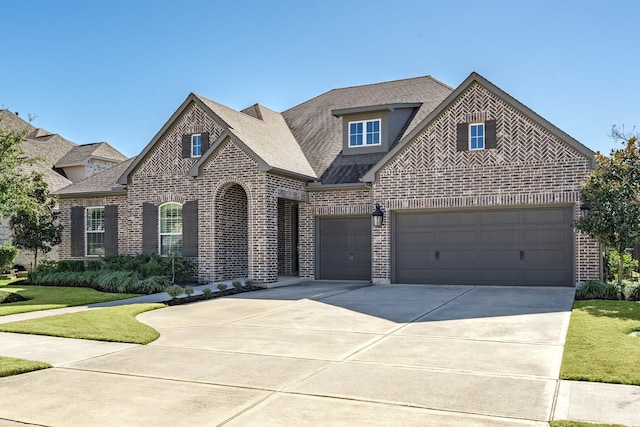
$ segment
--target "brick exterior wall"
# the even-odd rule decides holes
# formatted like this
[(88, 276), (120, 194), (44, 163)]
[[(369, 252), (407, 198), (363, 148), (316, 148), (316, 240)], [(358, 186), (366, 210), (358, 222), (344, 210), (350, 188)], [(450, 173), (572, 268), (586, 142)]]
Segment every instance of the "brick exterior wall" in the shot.
[[(198, 201), (199, 224), (198, 235), (198, 276), (200, 281), (207, 282), (246, 277), (261, 283), (276, 282), (278, 273), (278, 199), (285, 199), (300, 202), (306, 200), (305, 181), (259, 171), (257, 162), (237, 144), (228, 139), (220, 145), (204, 166), (201, 175), (195, 178), (188, 176), (188, 172), (198, 159), (182, 159), (182, 134), (209, 132), (212, 145), (225, 128), (196, 105), (189, 105), (163, 135), (132, 174), (125, 197), (61, 199), (62, 223), (66, 224), (61, 247), (61, 258), (70, 259), (70, 207), (75, 206), (100, 206), (116, 203), (119, 207), (119, 253), (134, 254), (142, 251), (142, 203), (160, 204), (170, 202)], [(284, 250), (291, 254), (292, 247)]]
[[(462, 95), (379, 172), (377, 181), (373, 186), (373, 198), (386, 209), (384, 227), (373, 231), (373, 282), (390, 283), (392, 211), (404, 209), (456, 209), (470, 207), (556, 205), (573, 205), (577, 216), (579, 212), (579, 189), (591, 166), (592, 162), (478, 84), (474, 84)], [(497, 149), (474, 151), (456, 151), (456, 124), (484, 120), (497, 120)], [(582, 281), (599, 277), (599, 253), (597, 243), (583, 236), (576, 235), (576, 281)]]

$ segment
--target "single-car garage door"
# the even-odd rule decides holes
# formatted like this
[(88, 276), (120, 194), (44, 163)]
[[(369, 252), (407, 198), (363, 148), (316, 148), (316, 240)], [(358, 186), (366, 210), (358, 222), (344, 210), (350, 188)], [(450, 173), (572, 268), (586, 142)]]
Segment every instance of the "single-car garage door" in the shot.
[(318, 240), (316, 253), (319, 254), (318, 265), (318, 278), (326, 280), (371, 280), (371, 217), (341, 217), (339, 218), (319, 218), (318, 223)]
[(394, 257), (393, 278), (396, 283), (515, 285), (538, 286), (573, 286), (573, 236), (571, 207), (532, 208), (520, 209), (424, 212), (403, 212), (395, 214), (393, 242)]

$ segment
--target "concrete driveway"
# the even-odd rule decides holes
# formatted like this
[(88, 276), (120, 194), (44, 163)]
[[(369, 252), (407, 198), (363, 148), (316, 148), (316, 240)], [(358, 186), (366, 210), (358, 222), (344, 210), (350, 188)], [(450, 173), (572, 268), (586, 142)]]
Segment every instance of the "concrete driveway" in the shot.
[(267, 290), (143, 313), (138, 319), (156, 328), (162, 336), (149, 346), (115, 345), (85, 357), (70, 354), (67, 362), (58, 358), (56, 368), (0, 379), (0, 426), (24, 423), (53, 426), (115, 425), (119, 426), (274, 425), (532, 426), (545, 425), (552, 413), (562, 353), (574, 292), (571, 288), (531, 288), (397, 285), (373, 286), (315, 283)]

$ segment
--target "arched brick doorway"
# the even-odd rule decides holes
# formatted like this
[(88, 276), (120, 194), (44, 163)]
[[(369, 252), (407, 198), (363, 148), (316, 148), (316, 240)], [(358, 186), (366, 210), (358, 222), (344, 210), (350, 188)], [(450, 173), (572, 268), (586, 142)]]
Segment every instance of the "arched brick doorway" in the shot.
[(215, 280), (225, 280), (249, 277), (248, 258), (248, 201), (247, 194), (240, 184), (231, 183), (221, 188), (216, 197), (215, 206), (215, 245), (214, 252)]

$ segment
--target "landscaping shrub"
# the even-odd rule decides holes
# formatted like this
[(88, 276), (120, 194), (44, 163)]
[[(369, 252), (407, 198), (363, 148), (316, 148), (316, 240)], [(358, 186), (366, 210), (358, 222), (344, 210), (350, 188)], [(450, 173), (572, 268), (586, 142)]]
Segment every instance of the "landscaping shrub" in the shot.
[(58, 262), (54, 260), (41, 260), (43, 261), (39, 261), (36, 272), (50, 272), (57, 271), (58, 267)]
[(112, 271), (99, 274), (96, 278), (96, 283), (99, 287), (99, 288), (109, 292), (134, 293), (139, 280), (137, 273), (130, 271)]
[(176, 298), (180, 295), (184, 293), (184, 289), (180, 286), (175, 284), (168, 287), (167, 287), (166, 291), (172, 298)]
[(635, 284), (627, 288), (628, 292), (628, 299), (632, 301), (640, 301), (640, 283), (635, 283)]
[(220, 291), (225, 291), (223, 290), (227, 289), (227, 285), (222, 283), (220, 284), (218, 284), (217, 287)]
[(597, 280), (592, 280), (579, 287), (576, 291), (576, 300), (583, 300), (595, 299), (608, 300), (620, 300), (620, 292), (618, 287), (616, 284), (608, 283), (604, 283)]
[(171, 283), (166, 277), (160, 276), (153, 276), (140, 280), (137, 285), (137, 292), (146, 294), (150, 294), (164, 292)]
[(69, 272), (81, 272), (85, 270), (85, 265), (83, 260), (61, 260), (57, 262), (57, 271), (62, 272), (68, 271)]
[(102, 270), (103, 266), (103, 261), (97, 260), (90, 260), (86, 262), (86, 267), (84, 268), (88, 271), (97, 271)]
[(242, 288), (243, 287), (241, 282), (239, 281), (233, 281), (232, 283), (233, 287), (237, 290), (241, 290)]
[(18, 255), (19, 251), (16, 247), (7, 242), (0, 246), (0, 273), (4, 272), (5, 270), (10, 268)]
[(191, 296), (194, 292), (194, 288), (191, 286), (185, 286), (184, 288), (184, 292), (187, 296)]
[[(620, 259), (619, 254), (615, 251), (606, 251), (605, 256), (606, 270), (611, 279), (617, 279), (618, 270), (620, 263)], [(626, 252), (623, 256), (623, 279), (630, 278), (633, 270), (638, 268), (638, 260), (633, 259), (632, 255)]]
[(206, 288), (202, 289), (202, 294), (207, 297), (210, 297), (213, 293), (213, 291), (209, 288)]

